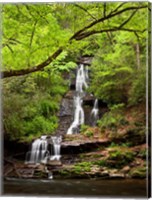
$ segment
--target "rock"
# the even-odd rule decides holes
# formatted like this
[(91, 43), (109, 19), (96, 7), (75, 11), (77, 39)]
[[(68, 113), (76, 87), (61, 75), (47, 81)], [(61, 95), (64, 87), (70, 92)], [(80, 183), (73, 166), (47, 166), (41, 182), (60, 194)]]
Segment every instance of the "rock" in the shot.
[(38, 166), (35, 164), (26, 164), (24, 165), (28, 168), (36, 168)]
[(139, 166), (141, 167), (136, 167), (131, 170), (129, 174), (132, 178), (146, 178), (147, 174), (147, 172), (146, 167), (143, 167)]
[(128, 166), (123, 167), (120, 171), (120, 172), (124, 173), (128, 173), (129, 172), (131, 168)]
[(23, 168), (21, 169), (17, 169), (17, 172), (22, 176), (20, 177), (27, 178), (32, 178), (34, 173), (34, 169)]
[(61, 161), (56, 160), (52, 160), (51, 162), (51, 160), (46, 164), (49, 166), (61, 166), (62, 165)]
[(65, 100), (67, 101), (68, 103), (68, 100), (66, 100), (67, 99), (71, 99), (73, 104), (73, 97), (75, 93), (75, 91), (71, 90), (69, 91), (68, 92), (65, 96), (65, 98), (64, 100), (63, 98), (63, 100), (61, 105), (65, 105)]
[(38, 166), (37, 164), (36, 170), (43, 171), (45, 171), (45, 165), (43, 164), (39, 164)]
[(79, 63), (87, 65), (90, 65), (92, 61), (93, 57), (87, 56), (83, 57), (82, 57), (78, 60), (78, 64)]
[(122, 173), (113, 173), (115, 174), (111, 173), (109, 174), (110, 178), (125, 178), (125, 175)]
[(108, 170), (104, 170), (106, 171), (102, 171), (101, 174), (103, 176), (109, 176), (109, 174)]
[(111, 169), (110, 172), (110, 174), (114, 174), (118, 172), (118, 170), (116, 169)]

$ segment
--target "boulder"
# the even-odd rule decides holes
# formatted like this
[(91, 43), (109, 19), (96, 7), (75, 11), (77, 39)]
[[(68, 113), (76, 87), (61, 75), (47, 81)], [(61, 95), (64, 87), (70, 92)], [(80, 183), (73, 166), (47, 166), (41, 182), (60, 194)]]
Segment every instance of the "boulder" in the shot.
[(61, 166), (62, 164), (60, 160), (50, 160), (49, 162), (48, 160), (47, 166)]

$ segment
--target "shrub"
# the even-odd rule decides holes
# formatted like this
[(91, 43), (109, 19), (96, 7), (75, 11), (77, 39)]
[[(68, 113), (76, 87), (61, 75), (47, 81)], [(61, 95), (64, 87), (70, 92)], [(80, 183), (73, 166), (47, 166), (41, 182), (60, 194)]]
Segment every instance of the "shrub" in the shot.
[(87, 172), (91, 171), (91, 169), (92, 163), (90, 162), (83, 162), (76, 164), (73, 169), (73, 173), (74, 172), (78, 174), (82, 172)]
[(124, 105), (125, 104), (118, 104), (114, 105), (110, 107), (110, 111), (104, 114), (102, 118), (97, 122), (99, 127), (102, 129), (108, 128), (113, 129), (114, 129), (119, 126), (122, 125), (128, 124), (128, 122), (124, 117), (123, 111)]

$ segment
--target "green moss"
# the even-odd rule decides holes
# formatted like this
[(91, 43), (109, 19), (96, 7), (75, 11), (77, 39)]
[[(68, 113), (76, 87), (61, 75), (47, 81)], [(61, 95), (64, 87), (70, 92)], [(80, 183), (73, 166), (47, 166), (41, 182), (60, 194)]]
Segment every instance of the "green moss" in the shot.
[(86, 130), (84, 133), (84, 135), (88, 137), (92, 137), (94, 133), (93, 132), (92, 130)]
[(73, 167), (72, 172), (73, 172), (77, 174), (84, 173), (82, 172), (87, 172), (91, 171), (91, 169), (92, 163), (90, 162), (82, 162), (77, 164)]
[(86, 130), (90, 127), (88, 125), (82, 124), (80, 128), (80, 132), (82, 133), (86, 131), (88, 131)]
[(146, 159), (147, 151), (146, 149), (143, 149), (139, 151), (138, 156), (144, 159)]
[(110, 148), (109, 153), (108, 162), (110, 166), (118, 168), (120, 168), (125, 165), (133, 161), (134, 159), (135, 153), (129, 149), (125, 147), (115, 147), (111, 149)]
[(106, 160), (99, 160), (92, 163), (94, 164), (101, 167), (102, 166), (106, 166), (107, 165)]
[(145, 178), (147, 173), (146, 167), (136, 167), (138, 168), (134, 168), (130, 171), (129, 175), (133, 178)]

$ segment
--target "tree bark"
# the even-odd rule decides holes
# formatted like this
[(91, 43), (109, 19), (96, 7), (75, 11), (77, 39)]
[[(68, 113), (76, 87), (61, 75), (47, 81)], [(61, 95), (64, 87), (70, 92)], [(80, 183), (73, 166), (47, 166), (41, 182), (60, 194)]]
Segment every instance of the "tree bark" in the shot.
[(138, 71), (140, 68), (140, 47), (138, 42), (136, 45), (136, 54), (137, 66)]

